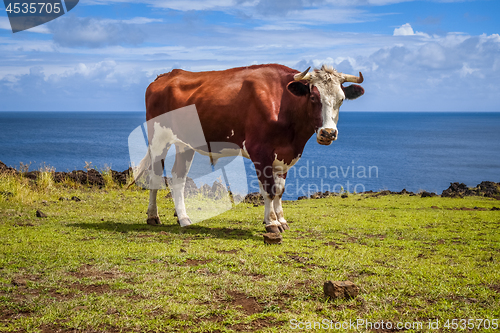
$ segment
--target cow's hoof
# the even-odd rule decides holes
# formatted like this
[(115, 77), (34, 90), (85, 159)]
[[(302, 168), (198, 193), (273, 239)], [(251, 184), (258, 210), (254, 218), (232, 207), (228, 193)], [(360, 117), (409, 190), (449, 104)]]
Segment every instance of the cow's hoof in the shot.
[(263, 234), (264, 242), (266, 244), (281, 244), (282, 240), (282, 235), (278, 233), (265, 233), (267, 234)]
[(269, 225), (265, 227), (266, 231), (269, 233), (281, 233), (281, 232), (278, 226), (276, 225)]
[(183, 218), (177, 220), (178, 224), (182, 227), (184, 227), (188, 226), (192, 224), (191, 220), (187, 217)]
[(156, 217), (148, 217), (147, 222), (148, 225), (152, 225), (154, 226), (161, 225), (161, 224), (160, 220), (158, 216), (154, 216)]
[(281, 228), (284, 230), (290, 230), (290, 229), (287, 223), (285, 222), (280, 222), (281, 224)]

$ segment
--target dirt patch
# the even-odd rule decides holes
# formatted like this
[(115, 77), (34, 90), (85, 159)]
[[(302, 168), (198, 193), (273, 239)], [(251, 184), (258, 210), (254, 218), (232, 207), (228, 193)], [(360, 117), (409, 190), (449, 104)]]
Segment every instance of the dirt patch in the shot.
[(135, 237), (137, 238), (148, 238), (153, 237), (156, 235), (144, 234), (140, 234)]
[(57, 291), (51, 290), (53, 291), (49, 291), (48, 295), (52, 298), (56, 299), (58, 301), (63, 301), (68, 300), (74, 297), (76, 295), (73, 293), (63, 294)]
[(496, 292), (499, 293), (500, 293), (500, 285), (493, 285), (489, 286), (490, 288), (491, 289)]
[(202, 259), (187, 259), (183, 264), (183, 266), (196, 266), (203, 265), (209, 263), (213, 261), (212, 259), (200, 260)]
[(311, 259), (307, 257), (302, 257), (297, 255), (291, 254), (287, 254), (288, 258), (289, 258), (294, 261), (300, 263), (304, 264), (310, 261)]
[(336, 242), (332, 241), (324, 243), (324, 245), (329, 246), (331, 246), (337, 249), (341, 248), (340, 247)]
[(67, 328), (63, 326), (61, 325), (63, 324), (44, 324), (39, 327), (39, 330), (43, 333), (62, 333), (77, 332), (96, 333), (101, 332), (114, 333), (121, 332), (122, 330), (116, 327), (112, 326), (104, 326), (100, 327), (97, 329), (92, 329), (88, 328), (83, 330), (71, 328)]
[(471, 208), (467, 207), (456, 207), (452, 208), (448, 208), (448, 210), (453, 210), (470, 211), (485, 211), (489, 210), (487, 208), (479, 207), (475, 207)]
[(16, 227), (32, 227), (35, 225), (29, 222), (18, 222), (13, 225)]
[(242, 271), (238, 272), (234, 272), (241, 275), (252, 277), (251, 278), (254, 280), (258, 280), (262, 279), (266, 277), (266, 275), (257, 273), (253, 273)]
[(378, 234), (367, 234), (363, 236), (367, 237), (365, 238), (370, 238), (374, 239), (375, 238), (381, 240), (385, 239), (386, 237), (386, 235)]
[(71, 285), (71, 288), (76, 289), (86, 294), (96, 293), (97, 294), (103, 294), (111, 291), (109, 284), (105, 284), (95, 285), (96, 284), (87, 285), (76, 282)]
[(218, 250), (215, 252), (222, 254), (235, 254), (239, 252), (239, 250), (235, 249), (231, 250)]
[(231, 326), (231, 329), (238, 331), (242, 331), (255, 332), (256, 330), (279, 326), (282, 324), (279, 322), (273, 322), (272, 323), (271, 318), (267, 319), (260, 318), (248, 323), (242, 323), (234, 325)]
[(242, 311), (249, 316), (254, 314), (259, 313), (263, 310), (263, 307), (258, 303), (254, 297), (248, 297), (246, 294), (234, 291), (229, 291), (226, 293), (232, 297), (232, 299), (230, 302), (232, 306), (238, 307), (242, 307)]
[(100, 271), (93, 266), (89, 264), (85, 264), (81, 266), (77, 272), (69, 272), (68, 274), (75, 277), (80, 278), (85, 278), (106, 279), (112, 279), (116, 277), (117, 277), (118, 273), (108, 271), (104, 272)]

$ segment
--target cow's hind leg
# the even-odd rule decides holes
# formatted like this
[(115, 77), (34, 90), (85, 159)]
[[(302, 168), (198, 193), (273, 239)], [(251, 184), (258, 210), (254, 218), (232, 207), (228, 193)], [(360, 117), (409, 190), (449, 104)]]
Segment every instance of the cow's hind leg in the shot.
[(152, 225), (160, 225), (161, 223), (158, 213), (157, 204), (156, 202), (158, 189), (150, 189), (149, 199), (149, 203), (147, 213), (148, 218), (147, 219), (147, 224)]
[(166, 145), (165, 149), (161, 155), (154, 158), (150, 157), (150, 150), (145, 158), (152, 158), (151, 167), (149, 178), (149, 187), (150, 191), (149, 196), (149, 202), (147, 212), (147, 224), (156, 226), (161, 224), (161, 222), (158, 214), (157, 203), (157, 193), (159, 189), (165, 186), (163, 179), (164, 161), (165, 156), (167, 153), (170, 145)]
[(188, 173), (192, 163), (195, 151), (184, 146), (180, 146), (176, 145), (176, 155), (174, 165), (172, 169), (172, 182), (171, 186), (178, 222), (181, 227), (187, 226), (192, 223), (186, 211), (184, 199), (184, 191), (186, 179)]
[(147, 224), (152, 225), (160, 225), (161, 223), (158, 213), (157, 204), (157, 195), (158, 189), (164, 187), (163, 175), (164, 165), (164, 157), (168, 151), (170, 145), (167, 145), (162, 156), (162, 157), (154, 159), (152, 162), (149, 184), (150, 191), (149, 196), (149, 202), (147, 212)]

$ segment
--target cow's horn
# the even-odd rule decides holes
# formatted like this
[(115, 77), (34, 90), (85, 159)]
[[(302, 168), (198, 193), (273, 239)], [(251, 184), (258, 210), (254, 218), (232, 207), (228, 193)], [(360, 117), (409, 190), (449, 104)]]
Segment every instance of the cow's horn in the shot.
[(301, 73), (297, 74), (294, 75), (295, 82), (296, 81), (304, 80), (308, 80), (310, 79), (310, 75), (309, 70), (311, 67), (310, 67)]
[(364, 79), (363, 80), (363, 76), (361, 72), (359, 72), (359, 77), (357, 76), (347, 74), (343, 74), (344, 79), (344, 83), (345, 82), (362, 83)]

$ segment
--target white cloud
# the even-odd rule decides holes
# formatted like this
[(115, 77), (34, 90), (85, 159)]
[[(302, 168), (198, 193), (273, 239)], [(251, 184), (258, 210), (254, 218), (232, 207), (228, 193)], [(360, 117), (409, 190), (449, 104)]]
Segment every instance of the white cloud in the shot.
[[(243, 19), (236, 24), (219, 24), (181, 14), (175, 22), (165, 18), (136, 17), (126, 20), (64, 17), (46, 25), (54, 34), (54, 40), (27, 39), (0, 37), (0, 92), (3, 109), (17, 109), (16, 102), (24, 98), (21, 108), (26, 108), (53, 109), (142, 110), (144, 90), (156, 74), (168, 71), (172, 67), (198, 71), (220, 69), (257, 63), (280, 63), (302, 70), (309, 66), (318, 67), (323, 63), (331, 64), (341, 71), (354, 74), (361, 70), (365, 76), (366, 95), (355, 102), (347, 103), (342, 109), (371, 110), (420, 110), (427, 108), (437, 110), (473, 108), (471, 95), (480, 96), (481, 110), (498, 108), (498, 102), (494, 101), (500, 85), (500, 38), (498, 34), (474, 36), (462, 33), (454, 33), (438, 36), (415, 31), (409, 23), (396, 27), (392, 35), (361, 33), (333, 32), (329, 24), (373, 20), (378, 18), (363, 8), (341, 7), (342, 1), (335, 1), (337, 7), (318, 0), (303, 8), (292, 3), (279, 2), (283, 14), (256, 8), (260, 1), (242, 3), (251, 15), (251, 19)], [(212, 8), (224, 8), (228, 1), (213, 1), (204, 3)], [(61, 101), (50, 100), (49, 95), (63, 93)], [(477, 84), (481, 77), (490, 77), (487, 84)], [(180, 2), (159, 2), (155, 5), (168, 4), (183, 6)], [(203, 5), (196, 2), (189, 4), (182, 8)], [(464, 96), (469, 96), (470, 101), (463, 101)]]
[(420, 36), (429, 38), (430, 37), (428, 34), (421, 32), (415, 32), (409, 23), (406, 23), (399, 27), (394, 29), (393, 36)]
[(405, 24), (400, 27), (396, 28), (395, 29), (393, 35), (396, 36), (403, 36), (414, 35), (414, 32), (410, 24), (408, 23)]
[[(124, 21), (105, 20), (101, 20), (94, 18), (80, 18), (73, 15), (68, 17), (62, 17), (57, 20), (52, 21), (49, 27), (53, 35), (54, 41), (61, 46), (78, 47), (85, 47), (96, 48), (111, 45), (118, 45), (127, 44), (136, 45), (142, 43), (144, 38), (144, 33), (139, 28)], [(138, 18), (136, 22), (145, 22), (144, 18)]]

